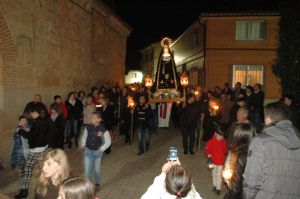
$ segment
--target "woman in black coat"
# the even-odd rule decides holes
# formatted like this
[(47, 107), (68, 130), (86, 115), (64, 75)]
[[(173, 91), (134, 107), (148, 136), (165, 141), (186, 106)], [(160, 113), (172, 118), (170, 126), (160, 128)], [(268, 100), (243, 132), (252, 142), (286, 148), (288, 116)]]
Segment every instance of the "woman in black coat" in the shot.
[[(103, 122), (105, 126), (110, 133), (111, 137), (113, 134), (113, 127), (116, 125), (117, 121), (115, 115), (115, 111), (114, 107), (111, 103), (110, 99), (109, 99), (107, 94), (101, 94), (100, 100), (102, 105), (99, 111), (102, 114), (103, 118)], [(111, 146), (105, 151), (107, 154), (111, 152)]]
[(70, 149), (72, 147), (72, 143), (71, 140), (74, 135), (75, 138), (75, 143), (76, 147), (78, 147), (78, 143), (79, 131), (78, 127), (79, 127), (78, 123), (81, 117), (83, 111), (82, 106), (82, 102), (81, 102), (78, 100), (77, 100), (74, 92), (70, 92), (72, 93), (69, 93), (67, 100), (65, 103), (65, 104), (67, 108), (68, 114), (66, 126), (67, 130), (67, 138), (69, 146)]
[(64, 138), (65, 124), (65, 120), (63, 115), (58, 104), (54, 103), (50, 105), (50, 117), (54, 123), (54, 125), (56, 129), (56, 135), (54, 135), (54, 139), (53, 143), (52, 148), (59, 148), (64, 149)]
[(232, 174), (232, 175), (229, 179), (224, 177), (224, 180), (227, 184), (229, 188), (228, 192), (225, 194), (224, 199), (242, 199), (243, 187), (243, 174), (246, 166), (248, 151), (249, 146), (253, 137), (255, 136), (256, 132), (255, 133), (255, 128), (250, 124), (243, 123), (238, 125), (237, 126), (234, 133), (233, 142), (232, 148), (230, 153), (229, 160), (226, 161), (225, 166), (225, 171), (229, 169)]
[(215, 132), (215, 124), (218, 123), (222, 116), (220, 110), (219, 104), (218, 101), (214, 100), (209, 100), (209, 103), (206, 104), (208, 105), (204, 105), (204, 111), (203, 128), (204, 132), (202, 140), (206, 142), (207, 141), (211, 139)]

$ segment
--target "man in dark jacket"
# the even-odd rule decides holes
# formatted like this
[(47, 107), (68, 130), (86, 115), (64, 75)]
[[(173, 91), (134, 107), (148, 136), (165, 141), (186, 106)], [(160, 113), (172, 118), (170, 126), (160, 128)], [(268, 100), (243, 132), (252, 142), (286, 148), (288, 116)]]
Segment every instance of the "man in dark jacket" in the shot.
[(295, 127), (297, 127), (298, 130), (300, 130), (300, 124), (298, 108), (295, 104), (294, 101), (294, 96), (290, 95), (285, 95), (283, 98), (283, 103), (286, 105), (289, 112), (289, 118)]
[(268, 199), (272, 198), (289, 199), (293, 199), (300, 198), (300, 149), (300, 141), (296, 134), (295, 129), (290, 120), (287, 120), (288, 116), (288, 111), (282, 103), (277, 102), (266, 105), (265, 112), (265, 127), (262, 133), (253, 139), (249, 148), (247, 163), (244, 175), (243, 192), (244, 199)]
[(151, 108), (148, 103), (147, 105), (146, 102), (146, 98), (144, 95), (140, 95), (139, 100), (139, 104), (137, 105), (135, 110), (136, 114), (136, 131), (138, 135), (138, 141), (139, 151), (138, 155), (142, 155), (146, 149), (146, 152), (149, 148), (150, 142), (150, 133), (149, 135), (150, 128)]
[(24, 115), (25, 113), (28, 117), (33, 110), (38, 110), (38, 111), (47, 109), (45, 104), (42, 103), (42, 100), (41, 95), (37, 94), (34, 97), (33, 101), (29, 102), (24, 109)]
[[(186, 102), (183, 105), (183, 106), (180, 117), (180, 123), (182, 132), (184, 149), (184, 154), (187, 154), (188, 150), (193, 156), (194, 152), (193, 150), (195, 139), (195, 133), (197, 114), (197, 110), (195, 104), (194, 105), (195, 98), (193, 94), (187, 94), (186, 98)], [(189, 137), (189, 142), (188, 140)]]
[(254, 86), (254, 90), (252, 102), (253, 109), (251, 109), (251, 121), (252, 121), (254, 125), (259, 126), (263, 121), (263, 115), (264, 109), (263, 111), (264, 98), (264, 94), (262, 90), (261, 89), (262, 86), (259, 84), (255, 84)]

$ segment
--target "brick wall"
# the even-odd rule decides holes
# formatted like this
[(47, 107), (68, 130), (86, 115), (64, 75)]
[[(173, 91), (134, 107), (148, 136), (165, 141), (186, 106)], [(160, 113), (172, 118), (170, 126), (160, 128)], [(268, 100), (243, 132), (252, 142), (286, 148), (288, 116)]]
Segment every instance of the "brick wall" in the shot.
[(37, 93), (41, 94), (47, 106), (51, 103), (53, 95), (59, 94), (65, 97), (69, 91), (81, 89), (87, 91), (94, 85), (99, 86), (103, 84), (124, 83), (125, 67), (126, 41), (130, 31), (128, 26), (119, 19), (112, 11), (102, 4), (97, 4), (91, 0), (62, 0), (58, 1), (50, 0), (25, 0), (21, 1), (1, 0), (0, 5), (0, 138), (0, 159), (6, 163), (10, 156), (12, 141), (12, 129), (16, 124), (18, 116), (22, 111), (26, 103), (32, 100), (33, 95)]
[[(205, 57), (205, 86), (209, 89), (213, 89), (216, 85), (223, 87), (224, 83), (227, 82), (231, 85), (232, 77), (232, 65), (236, 64), (247, 65), (264, 65), (264, 87), (266, 95), (266, 99), (278, 99), (280, 96), (280, 88), (279, 81), (276, 76), (272, 72), (272, 65), (277, 57), (276, 51), (278, 44), (278, 23), (281, 17), (277, 16), (248, 16), (244, 15), (236, 16), (225, 16), (210, 16), (201, 18), (201, 22), (205, 24), (206, 30)], [(254, 21), (260, 20), (266, 22), (266, 36), (265, 40), (251, 41), (246, 41), (236, 40), (235, 36), (236, 26), (236, 21)]]

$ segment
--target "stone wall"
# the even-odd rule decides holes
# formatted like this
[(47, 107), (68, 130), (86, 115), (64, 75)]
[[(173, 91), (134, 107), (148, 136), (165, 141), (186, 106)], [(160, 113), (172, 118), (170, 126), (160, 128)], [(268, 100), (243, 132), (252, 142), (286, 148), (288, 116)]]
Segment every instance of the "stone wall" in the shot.
[(17, 117), (22, 111), (26, 103), (32, 100), (33, 95), (37, 93), (41, 94), (46, 105), (50, 105), (53, 95), (59, 94), (65, 97), (69, 91), (88, 90), (92, 85), (112, 84), (117, 82), (122, 85), (124, 83), (125, 67), (126, 42), (130, 28), (107, 7), (101, 3), (96, 3), (92, 0), (0, 0), (0, 138), (0, 160), (7, 164), (12, 147), (12, 131), (17, 121)]

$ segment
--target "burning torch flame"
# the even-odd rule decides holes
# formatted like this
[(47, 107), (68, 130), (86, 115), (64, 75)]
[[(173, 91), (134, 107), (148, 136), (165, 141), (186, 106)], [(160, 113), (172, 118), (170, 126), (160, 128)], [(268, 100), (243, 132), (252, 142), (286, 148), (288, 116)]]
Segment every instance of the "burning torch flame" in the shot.
[(232, 177), (233, 173), (231, 170), (231, 169), (228, 168), (224, 170), (222, 174), (223, 178), (226, 180), (228, 180)]
[(213, 108), (215, 110), (219, 110), (219, 106), (218, 105), (214, 105)]

